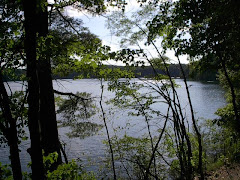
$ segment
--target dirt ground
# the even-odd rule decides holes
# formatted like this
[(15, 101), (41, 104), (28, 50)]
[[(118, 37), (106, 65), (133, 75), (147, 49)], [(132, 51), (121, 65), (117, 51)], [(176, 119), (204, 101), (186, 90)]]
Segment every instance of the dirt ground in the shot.
[(240, 164), (233, 164), (228, 166), (224, 166), (219, 169), (219, 170), (209, 173), (209, 176), (205, 178), (208, 180), (240, 180)]

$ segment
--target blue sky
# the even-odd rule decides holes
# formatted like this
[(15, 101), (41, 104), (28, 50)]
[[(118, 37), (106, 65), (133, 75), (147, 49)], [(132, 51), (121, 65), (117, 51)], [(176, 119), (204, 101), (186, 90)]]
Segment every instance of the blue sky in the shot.
[[(110, 30), (107, 29), (106, 24), (106, 18), (102, 16), (93, 16), (84, 12), (80, 12), (77, 10), (70, 7), (68, 7), (66, 12), (69, 16), (82, 19), (85, 27), (88, 27), (92, 33), (96, 34), (102, 41), (103, 44), (106, 45), (110, 46), (113, 51), (121, 49), (120, 48), (120, 42), (119, 44), (120, 39), (112, 34), (111, 34)], [(131, 0), (133, 1), (129, 1), (129, 3), (126, 7), (125, 14), (126, 12), (129, 16), (132, 12), (136, 11), (139, 6), (138, 2)], [(152, 57), (157, 57), (157, 54), (153, 47), (146, 47), (145, 45), (144, 49), (146, 49)], [(166, 53), (166, 57), (167, 56), (174, 61), (171, 61), (177, 63), (177, 60), (175, 56), (173, 51), (168, 50)], [(185, 55), (186, 56), (181, 56), (180, 59), (182, 63), (187, 63), (187, 56)], [(109, 64), (117, 64), (113, 61), (109, 61)], [(159, 49), (161, 49), (160, 44), (159, 42)], [(142, 43), (143, 47), (144, 46), (143, 44), (145, 43)], [(112, 8), (111, 11), (113, 10)]]

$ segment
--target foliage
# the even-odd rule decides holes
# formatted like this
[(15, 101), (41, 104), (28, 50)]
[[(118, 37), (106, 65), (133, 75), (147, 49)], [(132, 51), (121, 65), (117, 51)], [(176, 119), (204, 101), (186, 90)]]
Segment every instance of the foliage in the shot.
[(57, 111), (59, 113), (63, 113), (63, 118), (69, 123), (73, 121), (76, 121), (77, 118), (86, 119), (90, 118), (91, 116), (95, 114), (96, 108), (94, 104), (93, 105), (93, 100), (91, 96), (91, 94), (84, 92), (83, 93), (77, 92), (74, 97), (70, 97), (70, 99), (66, 99), (60, 98), (58, 100), (58, 105), (59, 107)]
[(2, 165), (1, 161), (0, 164), (0, 179), (2, 179), (11, 180), (12, 178), (12, 173), (8, 165)]
[(95, 135), (95, 134), (104, 127), (102, 126), (104, 125), (95, 123), (89, 122), (78, 122), (80, 123), (76, 123), (76, 124), (71, 126), (71, 131), (65, 134), (70, 138), (75, 138), (77, 137), (83, 139), (83, 138)]
[[(233, 98), (231, 88), (230, 89), (229, 84), (224, 72), (221, 69), (219, 72), (219, 79), (220, 83), (225, 90), (226, 94), (225, 93), (226, 100), (228, 104), (224, 107), (217, 110), (216, 114), (219, 116), (220, 116), (219, 125), (224, 127), (225, 128), (229, 129), (229, 131), (237, 131), (238, 133), (239, 125), (239, 124), (236, 118), (235, 108), (236, 107), (239, 113), (240, 106), (239, 102), (240, 98), (240, 86), (238, 78), (239, 80), (240, 75), (239, 71), (229, 69), (228, 72), (228, 77), (230, 80), (234, 88), (233, 87), (234, 95), (235, 95)], [(233, 101), (236, 101), (235, 105), (235, 107), (234, 106)]]
[[(179, 177), (182, 166), (187, 169), (188, 168), (187, 162), (181, 163), (180, 158), (185, 158), (184, 161), (187, 161), (188, 152), (190, 151), (189, 143), (186, 139), (190, 137), (185, 128), (181, 123), (177, 125), (181, 119), (180, 120), (181, 109), (170, 108), (171, 110), (170, 112), (163, 109), (159, 109), (158, 107), (164, 107), (164, 105), (169, 105), (169, 107), (173, 107), (179, 104), (169, 94), (169, 92), (174, 91), (177, 86), (175, 85), (174, 81), (163, 79), (160, 82), (157, 76), (157, 80), (141, 79), (137, 82), (131, 81), (127, 79), (123, 80), (113, 81), (109, 82), (109, 89), (115, 91), (115, 97), (111, 101), (114, 105), (128, 110), (128, 116), (136, 117), (147, 125), (141, 130), (147, 133), (144, 137), (133, 138), (126, 135), (118, 140), (116, 135), (114, 140), (113, 138), (114, 149), (117, 144), (119, 149), (115, 149), (114, 154), (125, 166), (129, 166), (129, 168), (123, 168), (129, 170), (128, 174), (138, 174), (137, 178), (141, 179), (153, 177), (164, 178), (169, 172), (169, 168), (176, 172), (176, 177)], [(194, 156), (191, 156), (194, 160), (190, 166), (198, 169), (198, 156), (199, 154), (197, 149), (200, 145), (191, 139), (190, 140), (192, 146), (191, 153), (194, 152)], [(165, 126), (175, 127), (171, 129), (171, 135), (169, 137), (170, 132), (165, 132)], [(184, 134), (185, 138), (182, 139), (177, 135), (178, 131)], [(163, 126), (164, 120), (165, 122), (164, 127), (158, 131), (156, 126)], [(139, 156), (135, 156), (139, 149), (143, 149), (142, 150)], [(165, 157), (169, 157), (166, 161)], [(143, 140), (148, 140), (148, 143)], [(119, 152), (122, 155), (118, 155)], [(132, 167), (131, 172), (130, 167)]]
[(207, 81), (212, 81), (219, 82), (218, 75), (218, 73), (216, 69), (215, 70), (215, 65), (211, 65), (208, 63), (204, 64), (204, 61), (191, 61), (193, 62), (189, 62), (189, 78), (194, 80)]
[(85, 138), (85, 137), (93, 135), (100, 130), (103, 126), (89, 121), (92, 116), (96, 113), (97, 109), (96, 105), (94, 104), (93, 97), (91, 97), (91, 94), (85, 92), (81, 93), (77, 92), (76, 94), (72, 94), (72, 96), (69, 96), (69, 99), (66, 99), (59, 96), (57, 99), (58, 108), (57, 113), (61, 115), (61, 120), (58, 121), (60, 127), (67, 127), (67, 126), (71, 127), (71, 132), (67, 133), (67, 134), (70, 138), (75, 137)]
[[(87, 28), (83, 27), (83, 24), (81, 20), (71, 18), (67, 16), (64, 16), (64, 19), (56, 13), (53, 13), (51, 17), (52, 18), (52, 22), (49, 35), (46, 41), (49, 42), (46, 46), (47, 49), (45, 51), (51, 55), (50, 58), (51, 58), (53, 74), (60, 76), (65, 76), (72, 72), (79, 72), (86, 77), (93, 73), (95, 68), (97, 67), (98, 59), (101, 59), (100, 54), (104, 48), (101, 44), (101, 40), (91, 33), (89, 31)], [(71, 26), (68, 25), (71, 24)]]
[[(76, 160), (73, 159), (72, 161), (68, 163), (64, 163), (60, 165), (59, 165), (57, 169), (53, 171), (48, 170), (46, 174), (47, 174), (46, 179), (53, 180), (73, 180), (71, 179), (78, 180), (95, 180), (95, 174), (91, 172), (86, 172), (82, 170), (81, 166), (78, 165), (76, 161)], [(51, 153), (47, 156), (43, 156), (44, 165), (47, 170), (53, 164), (57, 161), (58, 156), (57, 152), (53, 152), (55, 153)], [(25, 178), (31, 180), (31, 173), (23, 173)]]
[(28, 139), (27, 135), (25, 131), (25, 129), (27, 126), (28, 121), (27, 120), (27, 115), (26, 98), (26, 93), (25, 95), (23, 91), (17, 91), (12, 94), (11, 97), (11, 108), (13, 116), (14, 119), (18, 122), (17, 125), (19, 140), (19, 145), (22, 140), (26, 140)]
[(211, 120), (207, 120), (203, 125), (205, 128), (205, 130), (203, 134), (204, 147), (206, 155), (206, 166), (207, 170), (212, 171), (210, 170), (215, 170), (223, 165), (228, 165), (228, 163), (237, 162), (239, 162), (239, 156), (240, 140), (236, 132), (231, 130), (232, 129), (228, 127), (230, 126), (220, 125), (223, 123), (219, 120), (215, 121)]
[(63, 164), (59, 165), (57, 169), (52, 172), (48, 172), (47, 177), (47, 179), (56, 180), (62, 180), (64, 179), (69, 180), (73, 179), (80, 180), (94, 180), (96, 179), (94, 174), (92, 173), (87, 173), (81, 170), (81, 169), (76, 163), (73, 159), (72, 161), (66, 164)]
[[(121, 12), (115, 12), (109, 19), (108, 26), (116, 36), (122, 36), (121, 42), (123, 49), (116, 52), (110, 52), (110, 47), (102, 45), (100, 39), (83, 26), (82, 21), (63, 15), (62, 11), (65, 6), (71, 5), (80, 10), (99, 13), (103, 12), (107, 9), (103, 1), (94, 0), (90, 1), (81, 0), (79, 1), (58, 1), (48, 4), (43, 1), (38, 1), (39, 10), (49, 6), (49, 33), (45, 38), (37, 34), (37, 61), (46, 56), (50, 58), (52, 71), (57, 76), (66, 76), (72, 73), (77, 73), (74, 78), (91, 77), (96, 77), (100, 79), (109, 80), (108, 90), (114, 91), (116, 96), (111, 102), (117, 107), (130, 109), (129, 115), (143, 120), (146, 124), (145, 129), (147, 133), (141, 137), (131, 137), (127, 135), (119, 139), (115, 136), (108, 142), (113, 143), (114, 157), (121, 162), (129, 177), (133, 176), (139, 179), (153, 179), (164, 178), (169, 171), (175, 178), (182, 178), (191, 179), (200, 173), (202, 164), (206, 163), (209, 170), (212, 165), (219, 166), (229, 161), (239, 161), (239, 143), (238, 134), (234, 132), (239, 130), (238, 116), (240, 107), (239, 75), (239, 11), (238, 6), (240, 2), (227, 0), (218, 1), (214, 0), (198, 1), (191, 0), (167, 1), (139, 1), (142, 7), (129, 18)], [(208, 133), (201, 139), (194, 121), (194, 115), (192, 109), (192, 120), (196, 131), (192, 133), (187, 127), (188, 120), (184, 115), (176, 90), (176, 85), (171, 76), (170, 60), (163, 55), (167, 49), (173, 49), (176, 55), (188, 54), (191, 61), (198, 60), (191, 63), (190, 70), (196, 77), (201, 77), (200, 72), (194, 73), (197, 68), (206, 73), (206, 68), (210, 67), (215, 71), (219, 69), (219, 80), (226, 90), (228, 105), (216, 113), (222, 118), (211, 124)], [(17, 3), (10, 3), (4, 0), (0, 4), (1, 19), (0, 38), (0, 70), (6, 75), (12, 79), (16, 78), (13, 72), (18, 68), (25, 68), (25, 53), (23, 49), (23, 16)], [(70, 126), (73, 131), (67, 135), (71, 137), (85, 137), (93, 134), (103, 126), (88, 121), (97, 111), (91, 95), (87, 93), (70, 94), (68, 99), (58, 97), (58, 112), (65, 121), (58, 121), (63, 126)], [(25, 101), (27, 93), (18, 92), (10, 96), (10, 105), (12, 114), (17, 123), (19, 143), (26, 138), (24, 128), (27, 123), (27, 108)], [(73, 161), (67, 164), (59, 165), (57, 169), (46, 174), (49, 179), (95, 179), (94, 175), (83, 172), (74, 160)], [(131, 78), (135, 77), (139, 68), (150, 67), (153, 73), (140, 79), (141, 83), (132, 82)], [(106, 59), (112, 59), (125, 63), (125, 68), (110, 68), (102, 64)], [(54, 153), (44, 158), (45, 167), (49, 167), (57, 160), (58, 154)], [(159, 55), (155, 58), (150, 58), (142, 46), (146, 47), (152, 45)], [(117, 5), (124, 11), (126, 1), (108, 1), (110, 5)], [(186, 78), (185, 74), (188, 70), (188, 66), (182, 66), (179, 60), (179, 67), (182, 77)], [(0, 165), (0, 169), (7, 177), (9, 172), (5, 166)], [(158, 108), (160, 103), (168, 105), (167, 111)], [(162, 49), (161, 53), (156, 45), (157, 40), (161, 41)], [(202, 142), (203, 140), (205, 154), (201, 152)], [(4, 121), (1, 111), (0, 113), (0, 122)], [(137, 45), (138, 49), (128, 48), (133, 45)], [(0, 142), (7, 142), (3, 137)], [(188, 94), (188, 87), (186, 83), (186, 89)], [(161, 125), (160, 129), (156, 128)]]
[[(115, 157), (115, 160), (121, 162), (121, 166), (117, 169), (122, 172), (120, 172), (120, 177), (123, 176), (124, 178), (122, 171), (126, 171), (126, 174), (128, 174), (129, 178), (143, 179), (147, 177), (151, 179), (151, 178), (147, 176), (146, 172), (146, 168), (147, 168), (152, 155), (151, 144), (151, 140), (147, 137), (141, 137), (137, 138), (129, 136), (125, 134), (123, 138), (118, 138), (115, 136), (111, 138)], [(159, 176), (162, 180), (167, 174), (166, 173), (166, 167), (163, 162), (162, 164), (161, 156), (157, 156), (156, 158), (157, 164), (157, 171)], [(150, 172), (151, 171), (153, 175), (154, 173), (154, 168), (152, 164)]]
[[(202, 180), (204, 177), (202, 165), (203, 161), (202, 142), (201, 135), (198, 129), (197, 123), (194, 117), (194, 113), (183, 67), (178, 56), (180, 53), (176, 53), (179, 66), (184, 78), (185, 86), (188, 96), (188, 100), (191, 112), (191, 122), (197, 137), (197, 142), (198, 153), (194, 154), (198, 156), (197, 168), (194, 167), (193, 154), (193, 150), (194, 142), (192, 142), (189, 134), (189, 130), (184, 123), (189, 123), (184, 115), (174, 82), (169, 72), (168, 58), (165, 57), (164, 54), (168, 48), (178, 51), (177, 47), (182, 45), (180, 37), (175, 41), (175, 35), (177, 32), (177, 27), (174, 27), (168, 19), (172, 14), (164, 10), (169, 8), (169, 12), (174, 9), (174, 5), (170, 8), (166, 5), (171, 4), (171, 1), (156, 1), (152, 3), (149, 1), (148, 5), (142, 6), (141, 10), (137, 10), (131, 17), (118, 13), (113, 14), (110, 18), (110, 27), (117, 29), (114, 33), (118, 36), (122, 35), (122, 43), (127, 46), (132, 45), (139, 47), (141, 54), (136, 59), (131, 55), (132, 51), (126, 51), (128, 55), (123, 54), (123, 58), (119, 59), (128, 66), (137, 64), (137, 62), (149, 63), (153, 71), (153, 82), (147, 80), (143, 80), (144, 88), (149, 89), (152, 94), (138, 94), (138, 87), (134, 89), (134, 85), (128, 81), (121, 83), (113, 83), (109, 85), (114, 84), (117, 97), (114, 99), (116, 103), (130, 108), (134, 111), (130, 114), (138, 116), (145, 120), (148, 134), (151, 141), (152, 157), (146, 170), (146, 176), (152, 175), (153, 177), (158, 176), (155, 170), (154, 174), (151, 174), (150, 167), (153, 163), (155, 169), (156, 169), (157, 165), (155, 160), (157, 151), (161, 140), (165, 133), (159, 133), (158, 143), (154, 144), (153, 135), (155, 133), (152, 127), (151, 122), (153, 118), (159, 119), (159, 124), (161, 120), (166, 118), (165, 122), (172, 121), (173, 130), (174, 134), (173, 138), (175, 151), (175, 156), (177, 157), (177, 161), (172, 161), (179, 163), (179, 170), (178, 174), (179, 178), (192, 179), (196, 173), (201, 175)], [(149, 58), (150, 55), (143, 50), (141, 41), (145, 41), (144, 47), (151, 45), (157, 52), (158, 58)], [(157, 108), (160, 103), (169, 105), (167, 112)], [(165, 77), (157, 73), (156, 67), (160, 68), (166, 75)], [(159, 48), (156, 42), (160, 36), (163, 48)], [(120, 21), (115, 21), (117, 17)], [(162, 80), (165, 78), (170, 81)], [(152, 22), (149, 18), (153, 18)], [(166, 127), (166, 122), (165, 125), (163, 129)]]
[[(10, 95), (9, 98), (11, 103), (10, 104), (11, 112), (13, 117), (18, 123), (17, 122), (18, 140), (19, 145), (22, 141), (29, 139), (28, 138), (26, 134), (25, 129), (27, 125), (27, 114), (26, 99), (26, 95), (21, 91), (16, 91)], [(7, 141), (6, 137), (2, 134), (4, 132), (0, 131), (0, 146), (6, 143), (7, 143)], [(2, 114), (2, 109), (0, 109), (0, 122), (4, 124), (5, 119), (4, 118)]]
[[(58, 41), (59, 39), (63, 40), (64, 37), (59, 38), (61, 34), (56, 38), (52, 35), (48, 33), (48, 23), (51, 24), (52, 19), (47, 17), (53, 15), (56, 11), (63, 21), (57, 24), (56, 21), (52, 25), (56, 27), (58, 24), (60, 29), (66, 28), (68, 30), (62, 31), (62, 34), (70, 32), (70, 26), (76, 33), (76, 30), (71, 24), (78, 21), (63, 16), (60, 10), (65, 6), (74, 5), (79, 9), (85, 8), (90, 11), (95, 11), (99, 13), (105, 10), (105, 7), (103, 1), (75, 1), (71, 2), (65, 1), (55, 1), (54, 4), (48, 4), (48, 1), (29, 2), (26, 6), (25, 1), (17, 1), (13, 2), (6, 0), (0, 2), (0, 8), (1, 14), (0, 18), (1, 22), (0, 35), (1, 40), (0, 47), (0, 62), (1, 74), (4, 69), (6, 74), (9, 71), (14, 71), (15, 68), (26, 68), (26, 62), (27, 64), (27, 72), (29, 84), (28, 89), (28, 104), (29, 126), (32, 144), (31, 146), (32, 150), (31, 158), (40, 160), (38, 162), (34, 160), (32, 168), (33, 172), (33, 179), (38, 172), (40, 176), (44, 176), (42, 165), (41, 149), (40, 144), (39, 131), (37, 118), (42, 116), (38, 116), (39, 108), (38, 103), (44, 99), (38, 99), (38, 93), (44, 92), (43, 88), (48, 86), (42, 85), (39, 92), (40, 76), (36, 77), (36, 74), (43, 72), (47, 69), (46, 74), (51, 82), (51, 70), (50, 63), (42, 62), (42, 60), (49, 60), (50, 55), (51, 57), (52, 65), (54, 61), (54, 56), (63, 49), (64, 49), (63, 53), (60, 53), (61, 60), (65, 59), (66, 64), (62, 64), (58, 63), (58, 65), (65, 67), (65, 71), (74, 61), (74, 65), (78, 65), (78, 69), (83, 68), (84, 64), (88, 64), (90, 61), (90, 67), (96, 68), (96, 64), (93, 60), (93, 56), (97, 58), (96, 52), (98, 48), (104, 51), (104, 48), (99, 47), (100, 40), (90, 33), (86, 28), (82, 28), (81, 35), (70, 33), (70, 44), (67, 38), (68, 42), (67, 50), (63, 48), (64, 44), (59, 51), (56, 50), (58, 45), (64, 41)], [(8, 118), (9, 122), (5, 119), (6, 126), (10, 123), (11, 128), (14, 130), (17, 122), (17, 126), (20, 130), (19, 131), (20, 135), (17, 137), (18, 134), (12, 131), (9, 139), (16, 135), (16, 143), (18, 138), (22, 138), (24, 131), (20, 128), (28, 122), (23, 119), (27, 110), (24, 103), (22, 103), (21, 108), (18, 108), (19, 103), (15, 98), (12, 103), (9, 101), (13, 109), (14, 118)], [(12, 164), (14, 176), (14, 166), (18, 172), (14, 177), (16, 179), (22, 179), (20, 161), (19, 164)], [(15, 153), (11, 150), (11, 157), (15, 157), (16, 161), (19, 159), (18, 148), (14, 143)], [(74, 57), (72, 61), (67, 61), (68, 59), (72, 60), (70, 56), (79, 55), (84, 54), (81, 58), (84, 60), (81, 64)], [(50, 84), (50, 89), (45, 89), (49, 92), (53, 94), (52, 86)], [(49, 103), (48, 105), (54, 108), (48, 108), (55, 110), (49, 97)], [(94, 46), (91, 57), (89, 57), (90, 53), (90, 48)], [(13, 142), (9, 140), (10, 150)], [(25, 31), (23, 31), (23, 20), (25, 27)], [(26, 52), (22, 49), (24, 44)], [(12, 116), (8, 109), (9, 117)], [(99, 56), (98, 60), (104, 58)], [(36, 68), (36, 64), (39, 64), (38, 68)], [(34, 99), (37, 103), (32, 103)], [(33, 15), (28, 14), (28, 9), (31, 14)], [(35, 22), (39, 19), (41, 22)], [(58, 143), (58, 139), (56, 138), (56, 143)], [(47, 8), (51, 6), (51, 10)], [(40, 16), (43, 14), (48, 16)], [(60, 20), (56, 18), (53, 18), (55, 20)], [(3, 119), (1, 113), (1, 121)], [(38, 40), (35, 42), (35, 37)], [(54, 116), (55, 111), (52, 111)], [(36, 43), (37, 48), (34, 47)], [(2, 82), (3, 88), (5, 86)], [(83, 41), (85, 46), (82, 45)], [(94, 42), (91, 44), (88, 42)], [(35, 53), (37, 50), (37, 56)], [(30, 65), (33, 65), (30, 69)], [(33, 120), (31, 122), (31, 116)], [(45, 18), (45, 23), (43, 23)], [(3, 129), (1, 125), (1, 130)]]
[[(235, 130), (239, 132), (239, 121), (240, 123), (239, 114), (239, 84), (237, 80), (239, 77), (239, 38), (239, 12), (236, 7), (240, 5), (238, 1), (224, 0), (219, 2), (215, 0), (209, 1), (179, 0), (181, 1), (169, 1), (163, 2), (157, 1), (155, 5), (159, 7), (159, 13), (148, 24), (149, 29), (148, 42), (151, 42), (159, 37), (163, 38), (162, 44), (165, 49), (169, 48), (174, 49), (177, 55), (183, 54), (187, 54), (200, 65), (200, 68), (206, 72), (208, 72), (210, 68), (216, 71), (219, 70), (219, 80), (227, 91), (228, 103), (232, 104), (232, 109), (235, 114), (227, 119), (223, 112), (221, 114), (223, 121), (229, 120), (229, 123), (234, 123), (230, 126), (236, 126)], [(230, 106), (225, 108), (226, 111)]]

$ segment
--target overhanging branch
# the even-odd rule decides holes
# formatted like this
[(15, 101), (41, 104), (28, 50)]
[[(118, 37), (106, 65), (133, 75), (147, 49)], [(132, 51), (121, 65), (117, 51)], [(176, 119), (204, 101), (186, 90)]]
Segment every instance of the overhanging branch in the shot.
[(71, 96), (77, 98), (77, 99), (81, 99), (83, 101), (88, 101), (92, 99), (93, 98), (85, 98), (70, 92), (63, 92), (55, 90), (54, 89), (54, 93), (61, 95)]

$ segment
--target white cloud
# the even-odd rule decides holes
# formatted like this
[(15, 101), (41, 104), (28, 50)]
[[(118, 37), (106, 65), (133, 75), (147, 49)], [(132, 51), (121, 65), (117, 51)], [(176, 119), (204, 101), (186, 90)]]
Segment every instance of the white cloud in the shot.
[[(65, 13), (70, 16), (82, 19), (85, 27), (88, 27), (90, 31), (98, 36), (102, 41), (103, 45), (107, 45), (110, 46), (112, 51), (116, 51), (120, 49), (120, 42), (119, 44), (120, 39), (112, 35), (110, 31), (105, 27), (106, 18), (102, 16), (94, 16), (90, 15), (85, 11), (80, 11), (72, 7), (68, 7), (65, 9)], [(131, 14), (132, 12), (136, 11), (139, 6), (139, 3), (135, 0), (128, 0), (128, 4), (126, 7), (125, 11), (127, 14)], [(150, 46), (145, 46), (143, 41), (140, 44), (142, 49), (144, 49), (147, 53), (148, 54), (150, 59), (153, 57), (158, 57), (158, 55), (154, 47)], [(172, 61), (174, 63), (178, 63), (177, 57), (175, 55), (174, 51), (168, 50), (165, 55), (169, 57)], [(187, 59), (187, 55), (179, 56), (181, 63), (188, 63)], [(117, 10), (117, 8), (109, 7), (108, 9), (110, 14), (111, 11)], [(159, 48), (160, 51), (161, 49), (161, 44), (160, 40), (157, 44)], [(108, 61), (111, 65), (112, 63), (116, 64), (116, 62), (112, 61)], [(132, 48), (138, 49), (140, 47), (133, 46)], [(117, 63), (118, 65), (122, 65), (121, 63)]]
[(84, 12), (81, 11), (71, 6), (69, 6), (64, 9), (65, 14), (71, 17), (80, 18), (83, 16), (84, 16)]
[[(166, 55), (167, 56), (172, 60), (172, 63), (178, 63), (178, 60), (176, 56), (175, 57), (175, 52), (172, 50), (167, 50)], [(181, 55), (180, 57), (179, 55), (180, 62), (184, 64), (187, 64), (188, 62), (187, 57), (189, 56), (185, 55)]]

